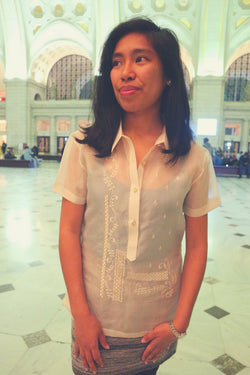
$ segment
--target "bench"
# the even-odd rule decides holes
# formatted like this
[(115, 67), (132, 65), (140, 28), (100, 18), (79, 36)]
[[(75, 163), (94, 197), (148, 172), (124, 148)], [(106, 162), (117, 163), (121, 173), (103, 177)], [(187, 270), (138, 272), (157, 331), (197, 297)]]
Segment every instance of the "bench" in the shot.
[(0, 159), (0, 167), (6, 167), (23, 168), (30, 168), (30, 161), (26, 160), (14, 159)]
[(36, 156), (40, 159), (47, 160), (53, 160), (60, 161), (61, 156), (59, 155), (43, 154), (38, 154), (38, 156)]
[[(239, 175), (239, 166), (237, 165), (214, 165), (215, 175), (221, 177), (221, 176), (230, 177), (238, 177)], [(243, 170), (242, 175), (246, 175), (247, 174), (246, 167), (244, 167)]]

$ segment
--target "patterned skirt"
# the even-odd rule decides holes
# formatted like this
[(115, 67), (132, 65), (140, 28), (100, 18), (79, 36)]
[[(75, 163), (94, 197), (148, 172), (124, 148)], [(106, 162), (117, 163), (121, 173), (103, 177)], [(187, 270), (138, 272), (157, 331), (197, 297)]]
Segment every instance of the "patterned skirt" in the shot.
[[(122, 338), (106, 336), (107, 341), (111, 349), (106, 350), (101, 347), (99, 348), (104, 364), (103, 368), (97, 366), (97, 375), (133, 375), (156, 368), (172, 356), (176, 351), (177, 341), (171, 344), (169, 349), (166, 350), (160, 355), (155, 363), (150, 362), (146, 365), (141, 359), (147, 344), (141, 343), (141, 338)], [(72, 368), (75, 375), (91, 375), (91, 369), (87, 373), (83, 367), (81, 357), (79, 356), (75, 359), (74, 353), (75, 341), (73, 324), (72, 326), (72, 342), (71, 346), (72, 358)]]

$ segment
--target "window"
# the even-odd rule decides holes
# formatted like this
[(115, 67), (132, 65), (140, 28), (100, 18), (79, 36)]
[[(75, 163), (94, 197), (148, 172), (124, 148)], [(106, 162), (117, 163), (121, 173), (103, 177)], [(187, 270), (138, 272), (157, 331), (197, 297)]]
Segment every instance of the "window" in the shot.
[(224, 98), (225, 101), (250, 101), (250, 53), (249, 53), (242, 56), (235, 60), (233, 64), (229, 67), (226, 73), (226, 78)]
[(91, 95), (92, 85), (92, 76), (93, 72), (92, 63), (89, 59), (83, 56), (77, 55), (68, 55), (59, 60), (52, 68), (49, 74), (47, 84), (47, 99), (57, 100), (82, 99), (89, 99)]
[(6, 132), (7, 128), (6, 130), (6, 120), (0, 120), (0, 131), (2, 132)]
[(240, 136), (241, 132), (241, 124), (237, 123), (226, 123), (225, 126), (225, 135), (236, 136)]
[(41, 97), (39, 93), (37, 93), (36, 95), (35, 93), (34, 100), (37, 101), (41, 100)]
[(64, 147), (68, 139), (68, 136), (64, 137), (57, 137), (57, 154), (61, 154)]
[(38, 120), (37, 123), (37, 130), (40, 131), (49, 131), (50, 129), (50, 121), (48, 120)]
[(215, 136), (217, 131), (217, 119), (213, 119), (201, 118), (199, 120), (198, 118), (197, 129), (197, 135), (204, 136)]
[(49, 153), (50, 151), (50, 137), (39, 137), (41, 136), (37, 137), (37, 144), (39, 151), (39, 153)]
[(58, 120), (57, 123), (57, 130), (60, 132), (69, 132), (71, 127), (71, 121), (69, 120)]
[(224, 152), (226, 152), (228, 154), (237, 154), (239, 152), (240, 146), (240, 142), (228, 141), (224, 141)]

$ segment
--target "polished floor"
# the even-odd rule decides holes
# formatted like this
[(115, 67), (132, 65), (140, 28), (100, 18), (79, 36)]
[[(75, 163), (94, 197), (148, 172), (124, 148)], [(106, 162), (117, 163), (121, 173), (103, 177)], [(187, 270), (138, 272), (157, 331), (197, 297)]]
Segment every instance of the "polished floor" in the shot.
[[(38, 169), (30, 169), (0, 168), (0, 353), (0, 375), (72, 375), (70, 360), (70, 316), (60, 302), (65, 290), (59, 263), (58, 250), (58, 229), (61, 198), (51, 190), (58, 168), (58, 162), (43, 162)], [(218, 181), (223, 203), (221, 207), (209, 214), (209, 256), (205, 278), (195, 308), (187, 336), (180, 341), (176, 355), (159, 368), (158, 375), (250, 375), (250, 214), (250, 179), (245, 179), (219, 177)]]

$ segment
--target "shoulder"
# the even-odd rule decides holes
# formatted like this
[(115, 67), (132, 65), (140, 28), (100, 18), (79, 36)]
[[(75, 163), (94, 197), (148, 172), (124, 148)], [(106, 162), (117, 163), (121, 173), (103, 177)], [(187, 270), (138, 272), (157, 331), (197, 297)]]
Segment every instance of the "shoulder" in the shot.
[(83, 130), (76, 130), (75, 132), (71, 133), (70, 137), (68, 137), (74, 140), (80, 140), (80, 141), (84, 140), (86, 136)]
[(212, 165), (212, 161), (211, 156), (208, 150), (202, 146), (192, 141), (191, 144), (190, 150), (186, 156), (184, 157), (183, 166), (186, 174), (187, 174), (194, 179), (200, 175), (206, 170), (208, 170), (210, 164), (211, 165)]
[(92, 158), (95, 154), (95, 150), (86, 143), (84, 141), (87, 135), (85, 134), (84, 130), (79, 129), (81, 130), (76, 130), (75, 132), (71, 133), (66, 143), (65, 150), (67, 155), (69, 152), (78, 154), (80, 157), (80, 159), (85, 159), (90, 157)]
[(189, 153), (187, 155), (187, 159), (190, 163), (191, 161), (194, 163), (200, 165), (207, 161), (208, 163), (211, 158), (211, 156), (208, 150), (204, 147), (200, 145), (193, 141), (192, 140)]

